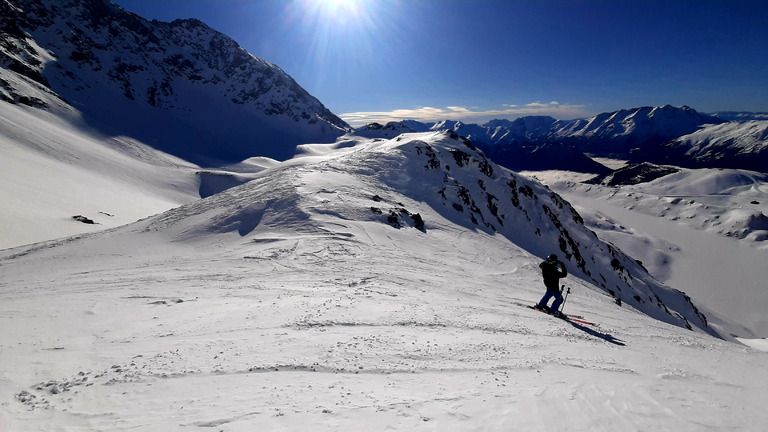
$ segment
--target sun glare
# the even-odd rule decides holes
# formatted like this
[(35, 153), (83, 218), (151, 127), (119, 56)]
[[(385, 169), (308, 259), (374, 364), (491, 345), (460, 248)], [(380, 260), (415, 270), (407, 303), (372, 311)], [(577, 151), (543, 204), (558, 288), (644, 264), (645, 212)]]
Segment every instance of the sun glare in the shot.
[(353, 18), (358, 18), (362, 8), (364, 1), (360, 0), (317, 0), (319, 10), (326, 15), (327, 18), (343, 22)]
[(402, 31), (403, 18), (397, 15), (399, 0), (297, 0), (290, 3), (290, 7), (286, 10), (287, 24), (300, 35), (301, 49), (306, 51), (304, 67), (313, 71), (312, 75), (319, 83), (328, 80), (342, 81), (349, 78), (350, 74), (357, 75), (367, 73), (383, 57), (394, 54), (390, 48), (398, 45), (399, 37), (407, 32), (395, 31), (392, 22), (399, 22)]
[(380, 3), (369, 0), (300, 0), (295, 3), (294, 15), (299, 17), (303, 31), (307, 33), (318, 54), (327, 54), (332, 51), (347, 51), (353, 49), (360, 49), (364, 45), (371, 42), (378, 32), (377, 23)]
[(373, 2), (366, 0), (303, 0), (300, 3), (305, 14), (311, 14), (315, 20), (329, 24), (335, 24), (359, 26), (364, 21), (369, 18), (367, 15)]

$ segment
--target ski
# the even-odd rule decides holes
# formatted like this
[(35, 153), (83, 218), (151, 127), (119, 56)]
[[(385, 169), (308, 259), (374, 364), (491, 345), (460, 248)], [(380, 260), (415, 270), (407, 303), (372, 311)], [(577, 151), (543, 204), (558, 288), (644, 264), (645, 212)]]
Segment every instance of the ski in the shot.
[(599, 324), (583, 320), (583, 317), (576, 315), (563, 314), (563, 317), (558, 317), (540, 309), (539, 309), (534, 306), (526, 306), (530, 308), (538, 311), (564, 320), (592, 326), (599, 327)]
[(564, 319), (571, 321), (592, 326), (599, 327), (599, 324), (583, 320), (574, 318), (571, 318), (566, 316), (566, 318)]

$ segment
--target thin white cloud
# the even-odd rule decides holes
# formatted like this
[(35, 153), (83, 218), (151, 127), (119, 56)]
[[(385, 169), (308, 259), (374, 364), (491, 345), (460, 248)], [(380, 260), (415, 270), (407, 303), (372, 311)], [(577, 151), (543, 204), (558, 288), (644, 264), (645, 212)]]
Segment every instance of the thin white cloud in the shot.
[(585, 109), (585, 105), (569, 105), (553, 101), (547, 103), (535, 102), (523, 105), (504, 104), (502, 109), (481, 110), (458, 106), (448, 106), (444, 108), (426, 107), (411, 109), (401, 109), (389, 111), (371, 112), (356, 112), (340, 114), (341, 118), (354, 127), (358, 127), (374, 122), (384, 124), (391, 121), (415, 120), (427, 123), (445, 120), (455, 120), (467, 123), (484, 123), (493, 119), (512, 119), (525, 116), (537, 115), (548, 116), (560, 119), (587, 118), (595, 114)]
[(525, 105), (526, 107), (537, 108), (541, 108), (543, 109), (556, 107), (560, 105), (560, 103), (555, 101), (551, 101), (553, 102), (545, 103), (538, 102), (530, 103)]

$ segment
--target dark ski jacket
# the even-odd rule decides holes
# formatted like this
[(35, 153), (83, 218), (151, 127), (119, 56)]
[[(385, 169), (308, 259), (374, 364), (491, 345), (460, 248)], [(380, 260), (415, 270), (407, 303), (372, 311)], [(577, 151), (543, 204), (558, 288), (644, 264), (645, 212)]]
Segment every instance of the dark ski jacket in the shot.
[(542, 270), (542, 274), (545, 286), (546, 286), (548, 291), (560, 292), (559, 285), (559, 279), (567, 276), (567, 272), (566, 268), (562, 262), (558, 261), (554, 263), (547, 261), (543, 261), (539, 266)]

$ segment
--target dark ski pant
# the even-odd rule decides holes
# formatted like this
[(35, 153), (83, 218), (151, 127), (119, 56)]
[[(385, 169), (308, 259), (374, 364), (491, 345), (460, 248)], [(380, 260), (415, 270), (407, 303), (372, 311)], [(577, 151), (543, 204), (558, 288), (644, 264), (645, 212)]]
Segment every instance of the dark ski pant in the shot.
[(549, 301), (553, 296), (555, 299), (550, 309), (551, 312), (558, 311), (563, 301), (563, 297), (560, 291), (554, 291), (548, 290), (537, 305), (541, 308), (546, 308)]

